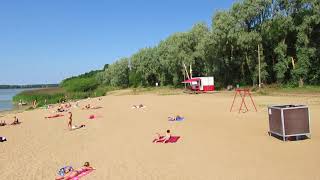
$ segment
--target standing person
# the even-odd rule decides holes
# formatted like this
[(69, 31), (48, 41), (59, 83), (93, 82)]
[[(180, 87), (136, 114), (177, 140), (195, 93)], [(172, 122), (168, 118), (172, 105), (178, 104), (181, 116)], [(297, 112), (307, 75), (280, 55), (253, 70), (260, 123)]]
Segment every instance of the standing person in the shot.
[(37, 100), (34, 100), (33, 103), (33, 108), (36, 108), (37, 104)]
[(72, 112), (68, 112), (69, 116), (68, 117), (68, 126), (69, 130), (72, 130)]

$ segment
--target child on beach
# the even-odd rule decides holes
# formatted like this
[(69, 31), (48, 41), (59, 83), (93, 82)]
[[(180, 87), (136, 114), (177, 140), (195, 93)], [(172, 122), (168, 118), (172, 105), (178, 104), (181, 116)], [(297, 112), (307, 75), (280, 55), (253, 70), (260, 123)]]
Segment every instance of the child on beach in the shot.
[(171, 138), (171, 134), (170, 130), (167, 130), (165, 136), (161, 136), (161, 135), (157, 133), (158, 137), (152, 142), (156, 143), (160, 142), (165, 143)]
[(81, 174), (89, 171), (95, 170), (95, 168), (91, 167), (89, 162), (85, 162), (83, 166), (78, 170), (73, 170), (72, 168), (68, 168), (66, 169), (64, 174), (63, 176), (59, 175), (56, 179), (57, 180), (64, 180), (71, 179), (75, 178)]

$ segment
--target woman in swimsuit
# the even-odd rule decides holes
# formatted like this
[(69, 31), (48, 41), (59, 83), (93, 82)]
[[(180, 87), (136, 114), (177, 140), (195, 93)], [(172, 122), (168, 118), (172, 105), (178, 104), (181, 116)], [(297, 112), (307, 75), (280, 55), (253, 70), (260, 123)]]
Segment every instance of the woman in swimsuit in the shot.
[(167, 130), (165, 136), (160, 136), (160, 134), (156, 134), (159, 136), (154, 140), (154, 143), (156, 143), (160, 142), (165, 143), (171, 138), (171, 134), (170, 130)]
[(75, 170), (69, 169), (67, 170), (64, 176), (60, 176), (55, 179), (57, 180), (69, 180), (76, 177), (81, 174), (88, 171), (95, 170), (94, 168), (90, 166), (89, 162), (85, 162), (85, 163), (79, 170)]

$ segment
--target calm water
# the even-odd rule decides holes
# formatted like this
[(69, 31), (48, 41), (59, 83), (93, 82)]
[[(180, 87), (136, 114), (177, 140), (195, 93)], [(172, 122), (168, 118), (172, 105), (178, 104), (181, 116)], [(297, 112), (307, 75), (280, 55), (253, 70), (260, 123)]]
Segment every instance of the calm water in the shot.
[(22, 91), (26, 90), (24, 89), (0, 89), (0, 111), (9, 110), (11, 110), (13, 107), (12, 101), (12, 97), (21, 92)]

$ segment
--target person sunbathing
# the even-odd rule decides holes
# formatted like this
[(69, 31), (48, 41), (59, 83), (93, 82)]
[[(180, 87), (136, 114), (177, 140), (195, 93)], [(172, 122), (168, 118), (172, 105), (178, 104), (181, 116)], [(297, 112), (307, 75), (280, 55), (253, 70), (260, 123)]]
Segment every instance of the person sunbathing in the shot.
[(7, 125), (5, 121), (1, 121), (0, 126), (6, 126)]
[(165, 143), (171, 138), (171, 134), (170, 130), (167, 130), (165, 136), (161, 136), (158, 132), (157, 135), (158, 135), (156, 139), (155, 138), (154, 143), (156, 143), (160, 142)]
[(170, 116), (169, 115), (168, 120), (171, 121), (178, 121), (183, 119), (183, 117), (178, 115), (174, 116), (176, 117)]
[(137, 109), (146, 107), (142, 104), (138, 104), (140, 105), (133, 105), (132, 108), (134, 109), (138, 108)]
[(47, 116), (44, 118), (55, 118), (65, 116), (62, 114), (55, 114), (53, 115)]
[(79, 126), (75, 125), (71, 127), (70, 131), (73, 130), (79, 129), (85, 127), (85, 125), (83, 124)]
[(15, 116), (14, 115), (14, 119), (13, 123), (10, 124), (12, 125), (17, 125), (21, 123), (17, 117)]
[(75, 178), (81, 174), (89, 171), (95, 170), (95, 168), (91, 167), (89, 162), (85, 162), (83, 166), (78, 170), (73, 170), (72, 168), (68, 168), (66, 169), (64, 174), (63, 176), (59, 175), (56, 179), (57, 180), (69, 180), (73, 178)]

